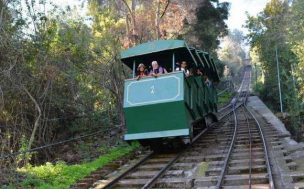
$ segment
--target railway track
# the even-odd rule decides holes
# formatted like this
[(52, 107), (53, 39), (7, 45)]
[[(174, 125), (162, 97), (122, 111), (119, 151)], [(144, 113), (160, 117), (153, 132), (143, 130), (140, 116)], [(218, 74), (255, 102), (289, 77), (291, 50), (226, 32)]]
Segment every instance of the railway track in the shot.
[(221, 188), (269, 188), (273, 189), (274, 185), (272, 177), (272, 171), (270, 165), (270, 159), (269, 159), (267, 146), (263, 132), (258, 121), (246, 106), (249, 84), (250, 79), (244, 80), (241, 85), (241, 87), (245, 85), (245, 90), (239, 90), (238, 97), (242, 103), (239, 109), (233, 107), (234, 127), (229, 146), (225, 146), (226, 156), (223, 162), (212, 170), (214, 175), (217, 176), (217, 182), (214, 188), (218, 189)]
[[(219, 124), (223, 127), (215, 127), (211, 128), (188, 149), (179, 155), (178, 153), (158, 154), (151, 155), (146, 160), (142, 162), (123, 177), (116, 180), (109, 188), (200, 188), (216, 188), (217, 183), (219, 182), (220, 174), (227, 156), (227, 149), (232, 139), (234, 128), (234, 121), (232, 117), (228, 117)], [(249, 117), (249, 113), (240, 107), (237, 110), (239, 124), (238, 135), (233, 151), (228, 161), (228, 165), (219, 188), (251, 188), (266, 188), (270, 188), (270, 182), (266, 164), (265, 155), (261, 146), (261, 139), (258, 139), (259, 133), (255, 126), (255, 121)], [(277, 134), (271, 129), (264, 129), (268, 140), (279, 145), (277, 138)], [(247, 120), (244, 113), (248, 116), (248, 120), (251, 136), (251, 159), (250, 156), (248, 138), (248, 127)], [(152, 178), (156, 178), (151, 186), (145, 187), (145, 186)], [(203, 168), (207, 167), (202, 173), (200, 173)], [(172, 164), (168, 165), (170, 161)], [(163, 170), (162, 174), (159, 173)]]
[[(178, 188), (191, 188), (194, 184), (194, 179), (186, 176), (188, 175), (193, 175), (193, 171), (197, 169), (196, 163), (204, 161), (205, 157), (210, 150), (210, 142), (216, 139), (214, 131), (220, 131), (218, 130), (213, 130), (214, 126), (201, 132), (193, 141), (191, 146), (184, 150), (177, 152), (157, 154), (153, 153), (149, 154), (135, 165), (131, 167), (120, 175), (103, 186), (102, 188), (144, 188), (142, 189), (156, 187), (163, 188), (161, 187)], [(242, 81), (241, 90), (231, 103), (220, 111), (219, 119), (220, 121), (217, 125), (224, 125), (228, 118), (227, 117), (238, 107), (244, 102), (247, 96), (249, 81)], [(229, 139), (223, 142), (227, 144), (229, 143)], [(246, 89), (242, 88), (246, 85)], [(202, 153), (197, 154), (198, 152)], [(204, 137), (200, 136), (204, 135)], [(212, 156), (208, 158), (212, 158)]]
[(244, 105), (235, 112), (235, 126), (232, 138), (226, 158), (221, 166), (213, 169), (213, 174), (217, 175), (216, 171), (221, 170), (218, 176), (218, 182), (214, 188), (266, 188), (274, 188), (271, 169), (270, 165), (270, 161), (268, 156), (267, 145), (260, 125), (253, 115), (249, 111)]
[[(202, 162), (206, 157), (212, 159), (212, 156), (208, 157), (208, 151), (212, 150), (211, 146), (213, 146), (209, 144), (213, 143), (214, 138), (213, 127), (208, 130), (204, 131), (204, 137), (197, 137), (193, 144), (185, 150), (180, 151), (176, 152), (157, 154), (152, 153), (125, 172), (120, 176), (119, 176), (101, 188), (113, 188), (117, 189), (136, 188), (190, 188), (194, 185), (193, 178), (191, 178), (192, 173), (196, 168), (197, 162)], [(221, 120), (222, 124), (226, 122), (228, 118), (224, 118)]]
[(271, 143), (275, 147), (280, 145), (279, 139), (279, 135), (272, 127), (262, 127), (254, 115), (246, 106), (246, 102), (248, 94), (250, 81), (250, 73), (245, 76), (240, 89), (234, 101), (222, 110), (218, 116), (220, 118), (218, 123), (201, 132), (192, 145), (181, 151), (175, 152), (157, 154), (152, 152), (148, 154), (135, 164), (117, 176), (101, 184), (95, 184), (94, 188), (132, 188), (196, 188), (200, 189), (211, 188), (225, 188), (229, 189), (236, 188), (249, 188), (270, 189), (274, 188), (274, 183), (268, 153), (267, 143)]
[[(199, 134), (194, 139), (192, 145), (185, 150), (174, 152), (160, 154), (151, 152), (142, 157), (138, 162), (134, 164), (117, 176), (103, 183), (96, 183), (100, 186), (93, 186), (95, 188), (125, 188), (123, 189), (132, 188), (150, 188), (154, 186), (161, 188), (165, 187), (174, 188), (191, 188), (193, 185), (193, 178), (187, 178), (195, 168), (196, 163), (202, 161), (211, 149), (207, 149), (211, 147), (214, 142), (216, 133), (213, 131), (218, 131), (225, 134), (219, 130), (215, 128), (219, 125), (224, 125), (229, 118), (229, 113), (228, 111), (222, 115), (218, 123), (214, 124), (210, 127)], [(71, 188), (89, 188), (86, 179), (84, 182)], [(92, 179), (90, 176), (89, 179), (90, 185), (92, 186)], [(101, 179), (105, 178), (103, 175)], [(230, 109), (230, 115), (232, 112)], [(200, 136), (204, 135), (204, 137)]]

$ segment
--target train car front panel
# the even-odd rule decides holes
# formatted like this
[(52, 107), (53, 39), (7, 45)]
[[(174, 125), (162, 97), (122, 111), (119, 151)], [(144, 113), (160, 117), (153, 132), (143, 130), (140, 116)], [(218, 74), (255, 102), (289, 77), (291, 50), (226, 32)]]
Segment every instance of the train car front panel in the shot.
[(187, 136), (190, 134), (189, 127), (189, 116), (185, 108), (184, 97), (184, 90), (185, 80), (183, 72), (174, 72), (156, 78), (152, 77), (144, 78), (138, 81), (133, 79), (125, 81), (124, 100), (124, 108), (127, 128), (127, 132), (125, 135), (125, 140), (133, 140), (140, 139), (157, 138), (175, 136)]

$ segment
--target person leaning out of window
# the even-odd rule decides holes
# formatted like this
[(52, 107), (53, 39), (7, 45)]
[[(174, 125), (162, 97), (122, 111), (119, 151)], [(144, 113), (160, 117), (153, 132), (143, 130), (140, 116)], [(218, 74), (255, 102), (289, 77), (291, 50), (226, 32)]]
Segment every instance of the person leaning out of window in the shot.
[(158, 77), (158, 76), (162, 74), (166, 74), (167, 72), (167, 70), (161, 66), (160, 67), (157, 61), (152, 61), (152, 70), (150, 72), (150, 76)]
[(140, 63), (137, 69), (137, 80), (138, 80), (147, 76), (148, 76), (148, 71), (146, 69), (144, 64), (142, 63)]
[(182, 61), (179, 68), (178, 66), (176, 69), (176, 71), (184, 71), (184, 72), (187, 78), (190, 74), (190, 73), (187, 67), (187, 62), (186, 61)]

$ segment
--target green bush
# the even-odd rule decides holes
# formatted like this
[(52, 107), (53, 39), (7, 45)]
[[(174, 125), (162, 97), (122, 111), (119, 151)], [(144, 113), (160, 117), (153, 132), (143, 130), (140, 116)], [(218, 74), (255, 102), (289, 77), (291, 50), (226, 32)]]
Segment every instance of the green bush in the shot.
[(230, 101), (234, 94), (228, 91), (225, 91), (225, 92), (219, 95), (218, 98), (218, 107), (224, 106), (226, 104)]
[(111, 162), (112, 161), (124, 156), (138, 148), (140, 146), (136, 143), (129, 145), (125, 145), (117, 147), (112, 149), (106, 154), (101, 156), (95, 160), (90, 162), (79, 164), (72, 165), (68, 165), (64, 162), (57, 162), (56, 164), (48, 163), (44, 164), (46, 165), (36, 166), (28, 165), (18, 170), (19, 172), (27, 174), (29, 176), (22, 182), (22, 186), (26, 188), (49, 189), (59, 189), (68, 188), (75, 183), (80, 179), (90, 174), (91, 172), (96, 170)]

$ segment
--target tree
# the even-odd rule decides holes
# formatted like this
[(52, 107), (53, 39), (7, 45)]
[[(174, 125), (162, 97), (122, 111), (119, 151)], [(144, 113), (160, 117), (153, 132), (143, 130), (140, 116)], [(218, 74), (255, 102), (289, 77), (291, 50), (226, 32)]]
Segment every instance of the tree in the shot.
[(291, 6), (289, 1), (271, 0), (260, 14), (255, 17), (248, 16), (247, 27), (250, 32), (248, 36), (251, 46), (251, 54), (256, 55), (252, 62), (255, 64), (260, 64), (263, 72), (264, 80), (263, 86), (261, 90), (262, 98), (272, 106), (273, 110), (278, 110), (279, 108), (278, 82), (277, 78), (278, 74), (276, 63), (276, 54), (278, 56), (280, 80), (282, 90), (283, 102), (283, 110), (290, 113), (290, 123), (291, 132), (299, 139), (302, 133), (300, 125), (303, 124), (303, 115), (303, 106), (299, 105), (299, 104), (303, 103), (303, 53), (303, 34), (304, 18), (302, 12), (304, 7), (304, 3), (298, 0), (292, 1)]
[(218, 55), (219, 59), (225, 63), (230, 69), (232, 75), (236, 75), (241, 67), (243, 66), (244, 62), (243, 62), (246, 57), (245, 51), (242, 46), (244, 37), (241, 31), (237, 30), (232, 31), (234, 32), (229, 32), (229, 35), (225, 37), (222, 41), (222, 46), (218, 51)]
[(193, 30), (195, 30), (189, 34), (197, 36), (197, 41), (193, 42), (196, 44), (202, 49), (206, 51), (215, 53), (215, 51), (218, 47), (220, 43), (219, 38), (224, 36), (228, 34), (227, 26), (225, 22), (228, 18), (229, 12), (229, 3), (225, 2), (221, 3), (217, 0), (211, 0), (213, 1), (205, 0), (201, 2), (201, 3), (196, 13), (197, 20), (195, 24)]
[[(76, 8), (69, 7), (62, 9), (55, 6), (48, 0), (41, 1), (31, 0), (12, 0), (8, 1), (0, 1), (0, 113), (0, 124), (1, 156), (14, 152), (28, 150), (40, 146), (98, 130), (115, 127), (124, 128), (123, 103), (123, 88), (124, 80), (131, 73), (120, 61), (120, 51), (136, 44), (158, 39), (184, 39), (196, 17), (195, 10), (201, 4), (195, 0), (89, 0), (88, 5), (88, 13), (91, 24), (87, 24), (87, 18), (81, 17)], [(213, 29), (218, 32), (215, 36), (210, 35), (211, 39), (207, 37), (203, 40), (215, 42), (223, 30), (225, 17), (224, 13), (227, 7), (217, 1), (212, 1), (216, 3), (205, 2), (207, 6), (212, 6), (207, 21), (212, 27), (217, 24), (223, 24)], [(53, 160), (56, 150), (43, 149), (36, 154), (31, 154), (32, 162), (44, 160)], [(6, 161), (6, 163), (15, 162), (17, 167), (21, 161), (14, 161)], [(212, 42), (210, 49), (217, 48)], [(1, 160), (0, 165), (1, 172), (3, 164)], [(192, 36), (196, 36), (195, 32)]]
[[(292, 60), (292, 53), (286, 42), (286, 27), (281, 26), (286, 26), (287, 22), (288, 8), (288, 1), (271, 0), (266, 6), (263, 12), (256, 17), (248, 17), (247, 27), (250, 31), (248, 37), (252, 48), (256, 47), (256, 51), (258, 52), (265, 78), (264, 83), (264, 89), (262, 95), (265, 101), (273, 102), (272, 104), (274, 109), (279, 109), (279, 96), (276, 63), (276, 48), (278, 51), (278, 57), (280, 65), (280, 70), (286, 70), (285, 74), (280, 73), (282, 76), (281, 81), (286, 81), (290, 76), (290, 64)], [(283, 88), (282, 86), (283, 91), (282, 94), (289, 94), (285, 87), (289, 84), (282, 82)], [(286, 105), (286, 101), (284, 99), (284, 106)]]
[(290, 41), (291, 49), (295, 55), (297, 60), (293, 62), (294, 70), (294, 75), (296, 78), (298, 83), (299, 91), (299, 96), (302, 102), (304, 102), (304, 39), (304, 16), (302, 13), (302, 11), (304, 7), (304, 2), (299, 0), (295, 0), (292, 5), (291, 7), (290, 14), (290, 18), (289, 16), (290, 21), (288, 25), (289, 27), (287, 31), (288, 33), (288, 40)]
[[(95, 95), (105, 93), (102, 89), (90, 87), (97, 82), (93, 77), (88, 63), (94, 60), (90, 47), (92, 40), (91, 30), (84, 22), (82, 18), (76, 18), (72, 9), (64, 11), (54, 8), (51, 13), (39, 12), (39, 6), (44, 6), (47, 2), (27, 1), (27, 7), (23, 13), (10, 16), (10, 12), (18, 13), (20, 6), (20, 1), (10, 1), (9, 5), (1, 3), (1, 18), (0, 47), (1, 52), (0, 59), (0, 122), (7, 126), (4, 131), (3, 146), (1, 156), (15, 151), (29, 149), (41, 145), (64, 139), (85, 130), (89, 131), (104, 124), (105, 125), (112, 125), (114, 119), (106, 123), (104, 113), (112, 111), (112, 104), (109, 108), (109, 95)], [(46, 159), (55, 152), (46, 150), (40, 152)], [(86, 119), (90, 118), (99, 113), (97, 121), (86, 122)], [(102, 101), (102, 106), (95, 105)]]

